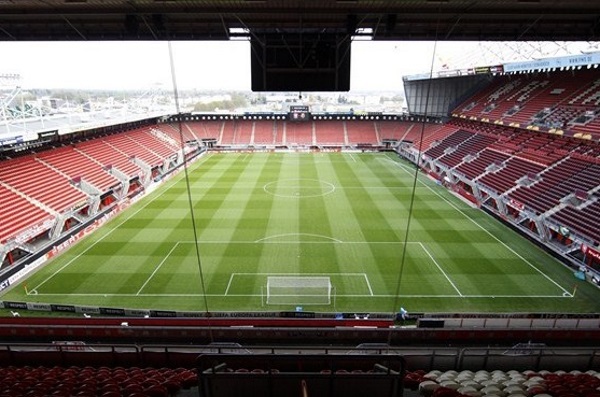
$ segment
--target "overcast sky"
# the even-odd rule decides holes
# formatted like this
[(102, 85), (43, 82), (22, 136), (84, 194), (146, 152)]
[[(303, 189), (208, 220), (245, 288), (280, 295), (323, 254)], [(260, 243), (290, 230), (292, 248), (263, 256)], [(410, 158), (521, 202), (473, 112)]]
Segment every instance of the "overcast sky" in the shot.
[[(22, 88), (145, 89), (158, 85), (165, 89), (172, 89), (172, 77), (167, 42), (0, 42), (0, 73), (18, 73), (22, 76), (21, 84)], [(572, 43), (568, 45), (555, 45), (548, 49), (534, 51), (536, 45), (450, 42), (390, 42), (356, 41), (352, 44), (351, 90), (401, 91), (402, 76), (427, 72), (432, 68), (437, 71), (445, 65), (450, 68), (458, 68), (499, 63), (501, 58), (507, 61), (528, 58), (528, 53), (543, 53), (548, 56), (563, 55), (557, 52), (579, 53), (589, 43)], [(250, 90), (250, 47), (247, 41), (215, 42), (172, 42), (176, 81), (180, 90), (195, 88), (202, 90)]]

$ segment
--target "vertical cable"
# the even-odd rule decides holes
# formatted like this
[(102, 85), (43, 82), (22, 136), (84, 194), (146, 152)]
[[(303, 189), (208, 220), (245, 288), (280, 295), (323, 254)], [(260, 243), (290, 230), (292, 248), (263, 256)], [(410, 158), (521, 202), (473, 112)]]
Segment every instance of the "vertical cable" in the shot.
[[(437, 31), (434, 44), (430, 67), (429, 76), (426, 93), (425, 106), (425, 110), (423, 116), (423, 121), (421, 125), (420, 138), (412, 187), (412, 192), (409, 205), (406, 229), (404, 239), (404, 245), (401, 256), (398, 278), (396, 288), (394, 295), (395, 296), (392, 311), (392, 315), (398, 312), (399, 308), (400, 295), (400, 289), (406, 258), (410, 228), (412, 218), (419, 172), (419, 164), (422, 153), (422, 146), (428, 113), (429, 104), (435, 55), (437, 48)], [(389, 330), (388, 336), (387, 345), (391, 347), (392, 333), (392, 329)]]
[(187, 158), (185, 154), (185, 140), (183, 136), (183, 128), (179, 102), (179, 98), (177, 85), (172, 46), (171, 41), (168, 41), (169, 58), (176, 112), (178, 116), (178, 126), (180, 142), (180, 149), (182, 153), (183, 159), (184, 178), (186, 183), (186, 187), (194, 240), (195, 246), (195, 251), (199, 274), (205, 312), (208, 320), (208, 326), (209, 338), (212, 343), (214, 340), (210, 320), (210, 315), (205, 283), (202, 267), (202, 262), (199, 248), (198, 235), (195, 218), (190, 183), (189, 179), (188, 164)]

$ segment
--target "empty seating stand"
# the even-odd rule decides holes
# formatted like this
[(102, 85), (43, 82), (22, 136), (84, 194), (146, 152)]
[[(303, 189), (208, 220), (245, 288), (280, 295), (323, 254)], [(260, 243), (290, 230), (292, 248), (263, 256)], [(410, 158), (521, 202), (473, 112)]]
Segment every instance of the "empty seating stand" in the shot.
[(450, 168), (453, 168), (462, 162), (466, 156), (476, 154), (495, 141), (494, 138), (484, 135), (477, 134), (470, 139), (464, 144), (459, 145), (455, 151), (439, 158), (439, 162)]
[(280, 119), (225, 120), (217, 116), (205, 116), (207, 120), (185, 122), (176, 128), (171, 124), (161, 124), (152, 128), (157, 128), (173, 139), (179, 140), (179, 127), (188, 140), (193, 137), (200, 141), (212, 139), (216, 140), (218, 145), (230, 146), (257, 145), (357, 145), (365, 144), (370, 145), (378, 145), (384, 140), (408, 141), (414, 143), (416, 148), (420, 143), (425, 151), (432, 143), (442, 140), (458, 129), (451, 125), (424, 123), (416, 123), (392, 120), (338, 120), (328, 119), (308, 121), (295, 121)]
[[(493, 117), (492, 110), (498, 107), (496, 104), (500, 103), (506, 99), (510, 93), (520, 88), (524, 82), (522, 79), (518, 78), (510, 80), (508, 76), (500, 76), (492, 81), (489, 86), (479, 91), (456, 108), (455, 112), (463, 115), (477, 117)], [(511, 102), (508, 107), (512, 106)]]
[(35, 205), (30, 201), (0, 184), (0, 219), (2, 219), (2, 228), (0, 228), (0, 244), (4, 242), (9, 238), (14, 236), (26, 229), (41, 223), (48, 219), (54, 218), (52, 215)]
[(419, 123), (396, 121), (385, 121), (381, 120), (376, 122), (377, 127), (381, 140), (388, 140), (405, 141), (414, 142), (420, 135), (422, 128), (420, 128), (421, 124)]
[(600, 397), (600, 379), (597, 372), (593, 370), (584, 372), (575, 370), (568, 372), (559, 370), (555, 371), (542, 370), (538, 371), (528, 370), (523, 371), (513, 370), (474, 370), (452, 370), (444, 371), (436, 370), (407, 372), (405, 376), (405, 385), (407, 389), (418, 391), (418, 394), (409, 394), (413, 396), (433, 397), (482, 396), (498, 396), (565, 397)]
[(579, 209), (572, 206), (567, 206), (551, 216), (550, 219), (559, 225), (564, 226), (582, 236), (586, 236), (597, 243), (600, 242), (600, 201), (597, 202)]
[(218, 120), (216, 115), (212, 120), (210, 117), (206, 120), (189, 122), (184, 123), (183, 126), (189, 130), (194, 136), (201, 140), (204, 139), (210, 139), (219, 140), (221, 136), (222, 131), (224, 122), (222, 120)]
[(166, 134), (180, 144), (181, 138), (185, 142), (193, 141), (197, 141), (198, 137), (195, 136), (193, 132), (187, 125), (183, 123), (179, 124), (171, 124), (165, 123), (157, 126), (160, 131)]
[[(344, 122), (340, 120), (333, 121), (321, 121), (315, 122), (315, 132), (316, 140), (318, 144), (330, 145), (344, 145), (346, 141), (344, 131)], [(288, 127), (290, 124), (288, 122)]]
[(600, 135), (600, 117), (596, 116), (584, 122), (577, 122), (576, 119), (589, 111), (596, 114), (600, 100), (600, 85), (596, 68), (577, 70), (533, 73), (525, 75), (513, 76), (500, 76), (495, 78), (490, 85), (466, 100), (453, 111), (453, 115), (460, 117), (483, 119), (492, 123), (498, 121), (508, 125), (517, 125), (523, 128), (532, 125), (543, 128), (557, 128), (583, 134)]
[(377, 144), (379, 141), (375, 127), (375, 122), (371, 120), (367, 121), (353, 121), (346, 124), (348, 139), (349, 144)]
[(6, 184), (57, 212), (62, 213), (72, 208), (83, 206), (86, 202), (88, 196), (74, 186), (69, 178), (57, 172), (30, 155), (26, 157), (3, 162), (3, 166), (0, 170), (0, 181)]
[(47, 163), (73, 179), (77, 178), (81, 178), (90, 184), (94, 186), (101, 192), (105, 192), (109, 190), (113, 187), (119, 184), (119, 180), (113, 176), (98, 163), (85, 156), (83, 153), (77, 151), (72, 147), (67, 147), (42, 153), (38, 156), (43, 162)]
[(489, 149), (484, 149), (473, 161), (465, 162), (455, 169), (456, 171), (462, 174), (471, 180), (475, 180), (486, 171), (486, 168), (493, 164), (501, 164), (509, 158), (509, 156), (505, 154)]
[(253, 125), (252, 121), (246, 120), (229, 120), (224, 122), (223, 131), (219, 144), (223, 145), (247, 145), (251, 143)]
[[(557, 205), (562, 198), (578, 189), (568, 183), (569, 180), (588, 167), (589, 163), (584, 160), (573, 158), (569, 158), (544, 172), (540, 176), (541, 180), (528, 187), (520, 187), (510, 194), (511, 198), (524, 204), (539, 214), (543, 213)], [(589, 183), (599, 182), (594, 181), (587, 181), (586, 187)]]
[(154, 167), (162, 165), (164, 158), (149, 149), (139, 142), (129, 136), (125, 133), (121, 133), (102, 138), (106, 143), (132, 158), (137, 158), (149, 166)]
[(453, 133), (445, 138), (437, 145), (431, 148), (424, 152), (424, 155), (429, 157), (435, 159), (439, 158), (444, 155), (445, 150), (449, 148), (457, 146), (463, 143), (468, 139), (474, 136), (474, 134), (463, 130), (460, 130)]
[(184, 395), (183, 391), (188, 390), (197, 385), (197, 377), (194, 370), (182, 368), (120, 367), (93, 367), (89, 366), (81, 367), (77, 366), (61, 367), (27, 366), (21, 367), (9, 366), (0, 368), (0, 397), (26, 396), (31, 397), (78, 397), (163, 397)]
[(104, 141), (101, 138), (76, 144), (75, 149), (91, 157), (102, 165), (105, 169), (115, 168), (123, 174), (128, 176), (130, 179), (141, 175), (141, 169), (132, 161), (130, 156), (118, 150)]
[(254, 144), (263, 145), (272, 145), (276, 144), (280, 142), (279, 124), (277, 121), (265, 120), (258, 120), (254, 122)]
[(497, 171), (489, 173), (481, 177), (478, 182), (490, 188), (500, 194), (502, 194), (515, 186), (518, 180), (524, 176), (530, 174), (536, 174), (543, 170), (543, 166), (526, 161), (513, 156), (506, 162), (506, 166)]
[(412, 136), (414, 130), (414, 147), (424, 152), (431, 147), (433, 143), (441, 141), (458, 130), (455, 126), (443, 124), (427, 124), (418, 127), (410, 131)]
[(158, 156), (163, 160), (172, 156), (179, 150), (181, 146), (178, 138), (176, 141), (170, 140), (162, 140), (150, 130), (152, 128), (143, 128), (126, 133), (127, 137), (136, 142), (154, 154)]
[(314, 145), (313, 134), (313, 122), (300, 122), (287, 122), (285, 125), (285, 143), (289, 145), (295, 145), (293, 144), (304, 145)]

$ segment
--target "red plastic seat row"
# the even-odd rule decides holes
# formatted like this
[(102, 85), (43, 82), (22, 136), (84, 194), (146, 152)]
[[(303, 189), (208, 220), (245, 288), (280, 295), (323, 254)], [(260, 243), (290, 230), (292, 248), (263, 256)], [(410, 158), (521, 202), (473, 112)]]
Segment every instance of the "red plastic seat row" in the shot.
[(55, 367), (50, 368), (40, 367), (0, 367), (0, 396), (44, 396), (129, 397), (133, 396), (160, 397), (174, 396), (180, 389), (188, 389), (197, 385), (197, 377), (194, 370), (179, 368), (175, 369), (133, 368), (113, 368), (71, 367), (67, 368)]
[(372, 121), (354, 121), (345, 123), (348, 139), (349, 144), (365, 143), (378, 143), (379, 141), (375, 127), (375, 123)]

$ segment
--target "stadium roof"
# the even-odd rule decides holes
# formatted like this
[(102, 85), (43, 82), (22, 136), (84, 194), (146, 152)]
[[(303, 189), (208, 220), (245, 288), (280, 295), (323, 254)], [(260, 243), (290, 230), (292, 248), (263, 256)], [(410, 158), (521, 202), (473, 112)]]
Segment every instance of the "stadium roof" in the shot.
[(380, 40), (597, 40), (600, 35), (600, 1), (596, 0), (326, 0), (72, 0), (0, 0), (0, 40), (155, 40), (159, 39), (182, 40), (223, 40), (238, 36), (307, 32), (319, 32), (341, 34), (362, 34)]

